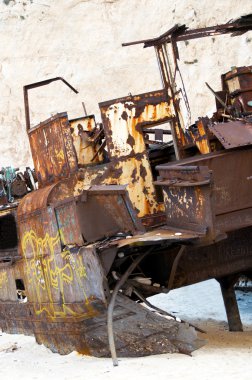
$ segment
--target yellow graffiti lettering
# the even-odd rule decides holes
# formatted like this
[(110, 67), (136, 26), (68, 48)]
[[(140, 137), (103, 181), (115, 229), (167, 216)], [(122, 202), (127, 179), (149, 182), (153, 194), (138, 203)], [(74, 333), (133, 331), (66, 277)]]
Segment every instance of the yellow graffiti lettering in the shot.
[(64, 158), (64, 153), (62, 149), (58, 151), (56, 149), (55, 153), (56, 157), (59, 161), (62, 160), (63, 162)]
[(83, 308), (77, 308), (78, 312), (74, 309), (74, 305), (66, 302), (66, 292), (70, 292), (74, 291), (74, 287), (78, 286), (83, 296), (84, 303), (89, 315), (92, 313), (84, 288), (83, 280), (86, 278), (86, 269), (83, 263), (82, 257), (78, 254), (73, 254), (68, 250), (61, 251), (61, 242), (65, 241), (61, 230), (52, 238), (47, 232), (43, 238), (37, 236), (36, 231), (30, 230), (24, 234), (21, 242), (22, 248), (26, 262), (26, 273), (28, 282), (33, 290), (33, 298), (36, 297), (34, 305), (36, 314), (39, 315), (44, 312), (49, 316), (53, 318), (57, 318), (69, 316), (80, 317), (87, 315), (87, 311), (83, 311)]
[(1, 289), (6, 285), (8, 281), (7, 276), (7, 272), (1, 272), (0, 275), (0, 289)]

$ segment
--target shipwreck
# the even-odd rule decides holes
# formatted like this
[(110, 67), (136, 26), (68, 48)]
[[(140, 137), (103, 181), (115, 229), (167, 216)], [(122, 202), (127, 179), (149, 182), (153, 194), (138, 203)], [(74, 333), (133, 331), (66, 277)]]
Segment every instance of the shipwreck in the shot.
[[(70, 121), (66, 112), (59, 113), (31, 128), (28, 94), (30, 90), (60, 80), (72, 90), (77, 92), (65, 79), (58, 77), (24, 86), (26, 125), (35, 171), (29, 168), (23, 173), (11, 168), (2, 168), (0, 188), (0, 327), (4, 332), (30, 334), (54, 352), (66, 354), (72, 351), (98, 356), (112, 356), (115, 366), (118, 356), (171, 352), (189, 353), (202, 345), (202, 341), (197, 338), (193, 329), (160, 309), (156, 310), (146, 298), (152, 295), (213, 278), (220, 282), (230, 331), (243, 331), (233, 285), (241, 275), (252, 277), (252, 67), (235, 67), (220, 77), (220, 90), (216, 92), (208, 85), (216, 100), (216, 111), (212, 117), (201, 117), (193, 124), (188, 125), (189, 104), (179, 68), (178, 42), (225, 34), (240, 35), (252, 29), (252, 16), (248, 15), (222, 25), (189, 30), (185, 25), (176, 25), (157, 38), (127, 43), (122, 45), (142, 44), (155, 49), (163, 85), (160, 90), (115, 99), (99, 103), (103, 124), (97, 124), (94, 115), (87, 115)], [(148, 309), (136, 301), (147, 304)]]

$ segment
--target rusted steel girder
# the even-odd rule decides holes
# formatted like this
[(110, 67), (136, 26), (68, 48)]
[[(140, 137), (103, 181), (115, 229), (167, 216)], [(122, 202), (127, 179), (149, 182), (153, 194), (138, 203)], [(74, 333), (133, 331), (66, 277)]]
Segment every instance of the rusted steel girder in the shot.
[(217, 35), (226, 34), (232, 33), (232, 35), (239, 35), (243, 34), (252, 29), (252, 14), (240, 17), (242, 18), (236, 20), (232, 20), (228, 23), (207, 27), (193, 29), (189, 29), (185, 25), (181, 25), (177, 24), (166, 32), (156, 38), (150, 39), (141, 40), (127, 43), (123, 43), (122, 46), (129, 46), (137, 44), (144, 44), (144, 47), (148, 47), (172, 42), (173, 40), (177, 42), (187, 40)]

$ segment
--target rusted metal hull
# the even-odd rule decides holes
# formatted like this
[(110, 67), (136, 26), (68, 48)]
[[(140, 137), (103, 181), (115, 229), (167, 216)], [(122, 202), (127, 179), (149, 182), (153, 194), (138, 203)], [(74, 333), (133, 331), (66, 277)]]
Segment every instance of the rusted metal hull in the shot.
[[(87, 355), (99, 357), (109, 357), (110, 355), (106, 326), (107, 317), (106, 310), (103, 305), (96, 301), (92, 301), (90, 304), (95, 312), (94, 316), (82, 320), (78, 319), (69, 321), (65, 320), (61, 320), (57, 321), (47, 320), (42, 317), (38, 318), (32, 314), (33, 309), (31, 305), (27, 304), (26, 305), (6, 303), (0, 306), (0, 325), (3, 331), (10, 333), (16, 333), (34, 335), (38, 344), (43, 344), (52, 351), (64, 355), (74, 351)], [(114, 328), (115, 332), (118, 356), (144, 356), (154, 354), (171, 353), (178, 352), (189, 353), (199, 348), (205, 343), (204, 340), (197, 338), (193, 329), (187, 326), (178, 323), (171, 319), (167, 319), (139, 305), (125, 297), (122, 296), (118, 298), (114, 314)]]
[[(17, 211), (19, 231), (19, 254), (15, 262), (0, 263), (0, 326), (2, 330), (11, 333), (21, 333), (34, 335), (38, 343), (42, 343), (54, 352), (66, 354), (74, 350), (86, 354), (97, 356), (110, 356), (107, 332), (107, 310), (110, 297), (107, 275), (120, 246), (135, 245), (132, 239), (124, 239), (129, 235), (135, 235), (140, 243), (154, 244), (171, 239), (171, 241), (185, 240), (198, 236), (190, 235), (177, 238), (172, 232), (157, 233), (159, 237), (147, 235), (144, 239), (144, 228), (129, 199), (125, 186), (95, 186), (83, 191), (78, 197), (73, 197), (75, 179), (58, 182), (27, 195), (20, 203)], [(137, 356), (169, 352), (191, 351), (203, 344), (197, 340), (193, 331), (188, 336), (187, 327), (172, 320), (168, 321), (129, 300), (122, 299), (115, 308), (114, 317), (115, 333), (119, 355)], [(107, 248), (112, 250), (112, 260), (102, 253)], [(106, 242), (102, 241), (118, 235), (117, 239)], [(88, 244), (98, 240), (101, 240), (100, 244)], [(18, 298), (19, 293), (24, 296)]]

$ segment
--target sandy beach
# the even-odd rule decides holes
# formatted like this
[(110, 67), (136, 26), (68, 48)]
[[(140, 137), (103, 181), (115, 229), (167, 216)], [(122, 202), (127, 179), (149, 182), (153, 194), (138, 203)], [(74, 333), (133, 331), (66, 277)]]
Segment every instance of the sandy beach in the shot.
[(207, 379), (251, 379), (252, 367), (252, 298), (250, 293), (237, 292), (237, 296), (244, 326), (244, 333), (232, 333), (228, 331), (225, 313), (218, 283), (214, 280), (176, 290), (167, 295), (161, 295), (150, 298), (151, 302), (195, 324), (205, 330), (208, 334), (198, 334), (202, 338), (207, 339), (208, 343), (203, 347), (193, 353), (191, 357), (180, 354), (169, 354), (140, 358), (119, 358), (119, 367), (113, 367), (111, 359), (99, 359), (80, 355), (74, 352), (66, 356), (55, 355), (43, 346), (39, 346), (32, 337), (20, 335), (12, 335), (1, 333), (0, 340), (0, 378), (4, 380), (37, 379), (69, 380), (86, 379), (149, 379), (167, 379), (180, 380), (184, 378), (188, 380)]

